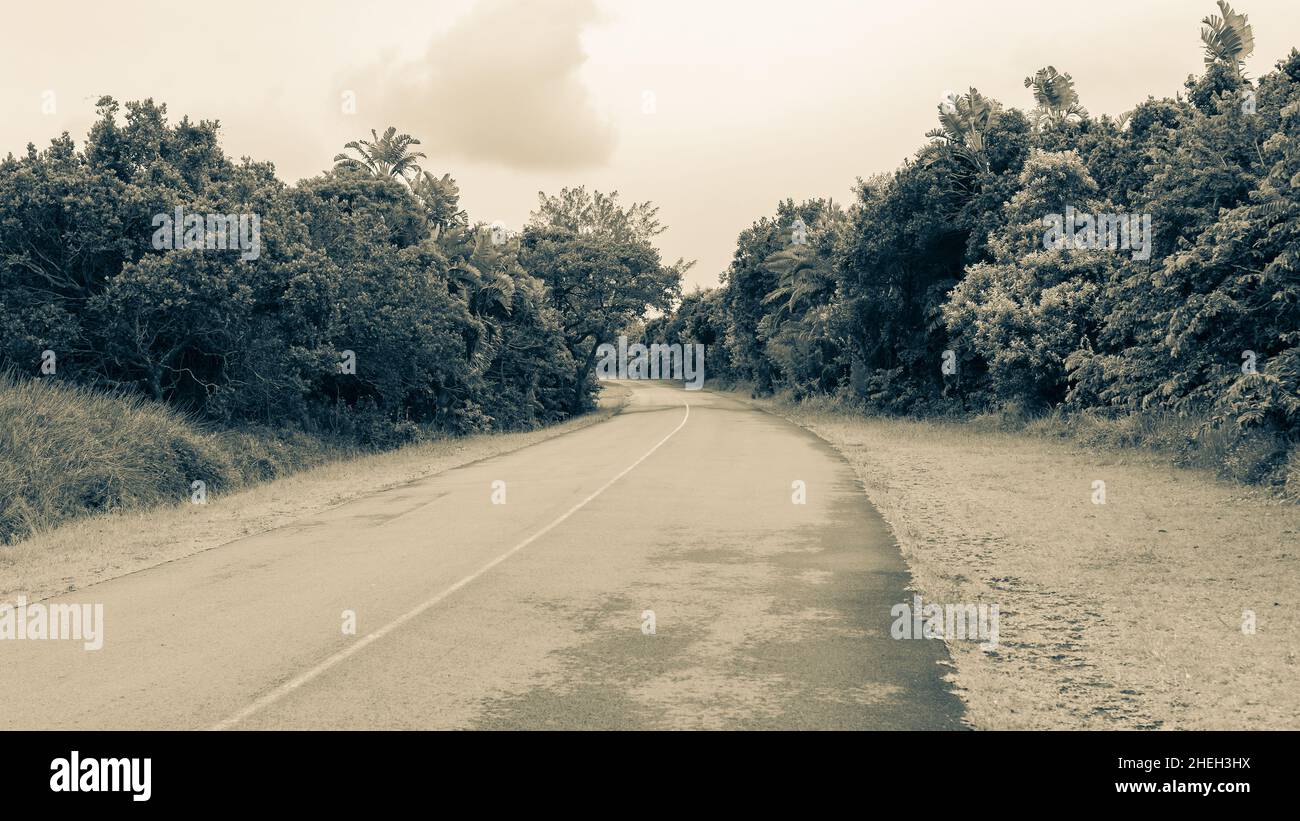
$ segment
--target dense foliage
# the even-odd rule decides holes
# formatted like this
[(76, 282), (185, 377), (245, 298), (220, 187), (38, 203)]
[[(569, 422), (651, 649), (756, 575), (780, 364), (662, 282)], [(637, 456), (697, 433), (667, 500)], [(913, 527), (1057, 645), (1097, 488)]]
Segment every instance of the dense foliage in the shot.
[[(682, 268), (662, 264), (650, 238), (660, 230), (650, 203), (620, 206), (617, 196), (567, 189), (556, 197), (542, 196), (534, 221), (521, 236), (468, 221), (454, 179), (422, 171), (416, 138), (391, 130), (347, 145), (331, 171), (291, 186), (278, 180), (271, 165), (224, 156), (215, 122), (167, 122), (166, 107), (149, 101), (120, 104), (106, 96), (81, 151), (65, 133), (45, 148), (0, 161), (0, 370), (148, 397), (217, 423), (298, 427), (380, 447), (423, 434), (529, 427), (562, 419), (589, 407), (596, 386), (582, 360), (593, 335), (605, 336), (651, 308), (669, 308)], [(185, 214), (257, 215), (260, 234), (256, 251), (201, 247), (159, 248), (157, 219), (179, 209)], [(212, 229), (207, 223), (195, 229), (202, 245)]]
[[(1029, 413), (1158, 414), (1203, 420), (1203, 430), (1231, 430), (1273, 443), (1260, 452), (1259, 477), (1282, 464), (1300, 436), (1300, 57), (1296, 50), (1255, 81), (1242, 70), (1254, 42), (1247, 18), (1220, 2), (1220, 12), (1203, 20), (1206, 70), (1174, 98), (1145, 100), (1117, 120), (1092, 117), (1080, 103), (1070, 76), (1048, 66), (1026, 78), (1037, 108), (1026, 114), (971, 91), (944, 99), (931, 141), (893, 173), (859, 182), (848, 213), (820, 200), (783, 203), (743, 232), (719, 290), (695, 294), (659, 325), (686, 341), (712, 341), (710, 377), (749, 381), (761, 392), (788, 390), (796, 396), (832, 394), (883, 413), (958, 414), (1010, 408)], [(1149, 252), (1048, 243), (1048, 218), (1069, 208), (1081, 214), (1151, 217)], [(791, 242), (796, 219), (809, 228), (804, 243)]]

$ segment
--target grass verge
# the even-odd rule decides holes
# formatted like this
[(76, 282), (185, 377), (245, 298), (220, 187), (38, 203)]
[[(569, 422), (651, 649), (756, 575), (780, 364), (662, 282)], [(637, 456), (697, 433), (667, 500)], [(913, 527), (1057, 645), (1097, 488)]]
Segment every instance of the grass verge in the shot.
[(190, 499), (195, 481), (202, 481), (205, 494), (226, 492), (302, 470), (356, 452), (352, 448), (330, 443), (303, 433), (262, 428), (210, 431), (169, 407), (137, 398), (115, 396), (56, 381), (16, 379), (0, 371), (0, 545), (18, 541), (38, 531), (88, 515), (148, 508)]
[[(0, 384), (0, 500), (8, 520), (31, 530), (30, 536), (0, 547), (0, 600), (23, 593), (32, 601), (89, 585), (218, 546), (374, 492), (517, 449), (603, 421), (619, 411), (629, 395), (625, 389), (606, 388), (595, 411), (554, 426), (525, 432), (480, 435), (431, 441), (380, 453), (365, 453), (312, 440), (255, 431), (202, 432), (167, 408), (66, 388), (32, 387)], [(221, 476), (206, 504), (190, 504), (191, 476)], [(100, 483), (111, 483), (113, 494), (89, 496)]]

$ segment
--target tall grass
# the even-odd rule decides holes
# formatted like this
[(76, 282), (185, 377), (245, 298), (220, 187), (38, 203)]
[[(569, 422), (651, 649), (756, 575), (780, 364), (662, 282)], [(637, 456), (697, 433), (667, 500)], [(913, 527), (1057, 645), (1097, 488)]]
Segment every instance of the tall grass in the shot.
[(1294, 469), (1296, 462), (1289, 442), (1278, 432), (1262, 428), (1244, 430), (1231, 422), (1214, 424), (1207, 413), (1180, 414), (1165, 410), (1152, 410), (1111, 417), (1089, 410), (1070, 412), (1056, 410), (1047, 414), (1019, 421), (1018, 428), (1030, 434), (1066, 438), (1091, 449), (1138, 448), (1165, 454), (1178, 466), (1209, 470), (1222, 478), (1247, 484), (1268, 485), (1293, 497), (1300, 489)]
[[(939, 424), (950, 424), (977, 431), (995, 431), (1061, 439), (1095, 451), (1135, 448), (1156, 453), (1178, 467), (1209, 470), (1221, 478), (1246, 484), (1268, 486), (1287, 498), (1300, 499), (1300, 448), (1278, 432), (1262, 428), (1243, 430), (1231, 422), (1215, 425), (1208, 413), (1176, 413), (1166, 410), (1154, 410), (1114, 416), (1091, 410), (1069, 411), (1058, 409), (1036, 414), (1011, 407), (974, 416), (909, 416)], [(776, 401), (799, 407), (805, 411), (869, 416), (876, 415), (845, 395), (814, 395), (795, 401), (787, 390), (773, 397)], [(735, 389), (743, 392), (747, 386), (737, 385)]]
[(201, 479), (210, 493), (272, 478), (339, 456), (344, 449), (304, 434), (258, 429), (214, 432), (168, 407), (139, 398), (115, 396), (51, 379), (27, 380), (0, 371), (0, 544), (14, 542), (39, 529), (91, 513), (187, 502), (191, 495), (191, 483)]

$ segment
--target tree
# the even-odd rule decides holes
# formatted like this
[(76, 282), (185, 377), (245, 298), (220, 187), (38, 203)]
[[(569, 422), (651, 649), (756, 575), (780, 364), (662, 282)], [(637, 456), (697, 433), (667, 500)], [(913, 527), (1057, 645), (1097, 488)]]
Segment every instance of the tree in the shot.
[[(857, 202), (851, 212), (851, 223), (837, 249), (840, 302), (834, 315), (851, 357), (853, 393), (877, 409), (904, 413), (939, 400), (943, 386), (937, 362), (949, 344), (939, 311), (949, 290), (961, 279), (963, 264), (971, 255), (982, 256), (975, 238), (980, 229), (986, 234), (1001, 218), (987, 215), (987, 198), (999, 202), (1007, 197), (995, 164), (965, 193), (949, 183), (951, 175), (963, 172), (955, 158), (945, 155), (926, 161), (906, 164), (894, 174), (859, 182)], [(921, 151), (924, 158), (935, 150), (929, 146)], [(1020, 117), (1018, 129), (1027, 130), (1027, 123)], [(999, 145), (989, 145), (997, 157)], [(963, 379), (972, 369), (962, 368)]]
[[(362, 148), (378, 173), (344, 162), (326, 174), (286, 187), (267, 163), (231, 162), (220, 150), (216, 122), (167, 122), (166, 107), (150, 101), (119, 103), (106, 96), (81, 152), (67, 135), (0, 163), (0, 367), (31, 375), (46, 348), (58, 354), (58, 379), (145, 395), (219, 424), (259, 423), (334, 433), (366, 446), (391, 445), (433, 432), (458, 433), (495, 427), (526, 427), (564, 417), (572, 403), (575, 368), (543, 284), (519, 267), (516, 246), (497, 247), (468, 226), (451, 176), (411, 178), (410, 140), (391, 131)], [(188, 215), (258, 215), (260, 256), (250, 260), (227, 248), (154, 248), (155, 215), (171, 215), (178, 206)], [(339, 367), (344, 351), (355, 353), (355, 372)]]
[(1034, 154), (1021, 172), (1021, 189), (1006, 205), (1006, 226), (991, 239), (994, 261), (970, 266), (943, 306), (943, 316), (955, 348), (974, 353), (987, 369), (993, 399), (1038, 410), (1064, 401), (1067, 390), (1066, 360), (1075, 350), (1092, 343), (1100, 321), (1094, 306), (1120, 259), (1113, 250), (1045, 247), (1044, 216), (1064, 213), (1067, 206), (1092, 215), (1114, 213), (1111, 204), (1099, 199), (1096, 184), (1075, 152)]
[(1132, 409), (1163, 407), (1186, 411), (1203, 407), (1213, 398), (1204, 388), (1225, 354), (1202, 351), (1200, 345), (1171, 345), (1174, 319), (1199, 301), (1204, 272), (1186, 264), (1184, 253), (1197, 245), (1203, 235), (1214, 227), (1223, 211), (1246, 204), (1265, 171), (1263, 147), (1279, 126), (1279, 111), (1289, 97), (1292, 81), (1281, 82), (1276, 74), (1261, 78), (1258, 114), (1246, 114), (1241, 103), (1242, 82), (1226, 65), (1215, 63), (1201, 77), (1188, 79), (1189, 101), (1165, 101), (1143, 104), (1130, 127), (1131, 153), (1146, 155), (1146, 181), (1141, 190), (1130, 192), (1130, 210), (1152, 215), (1154, 253), (1147, 264), (1125, 266), (1119, 279), (1102, 294), (1104, 320), (1093, 351), (1075, 355), (1071, 364), (1079, 402)]
[(971, 172), (977, 174), (988, 170), (989, 165), (985, 137), (997, 105), (979, 93), (977, 89), (971, 88), (966, 95), (954, 95), (938, 106), (940, 127), (927, 132), (926, 137), (931, 139), (949, 155), (956, 158)]
[(720, 288), (694, 291), (685, 295), (672, 313), (659, 316), (647, 322), (641, 342), (647, 345), (655, 343), (700, 344), (705, 345), (710, 380), (735, 380), (738, 376), (730, 359), (726, 341), (728, 330), (728, 318), (724, 290)]
[(466, 225), (467, 213), (459, 208), (459, 188), (448, 172), (440, 178), (425, 170), (411, 185), (411, 190), (424, 206), (428, 220), (436, 238), (441, 236), (443, 232), (454, 227)]
[[(1262, 142), (1261, 157), (1267, 165), (1247, 195), (1215, 213), (1212, 223), (1168, 257), (1146, 293), (1135, 296), (1154, 321), (1149, 345), (1125, 347), (1119, 357), (1135, 371), (1144, 365), (1151, 373), (1144, 398), (1182, 407), (1214, 407), (1223, 420), (1245, 425), (1267, 424), (1280, 431), (1300, 431), (1300, 279), (1300, 201), (1295, 183), (1300, 180), (1300, 53), (1294, 52), (1275, 71), (1260, 80), (1265, 93), (1260, 118), (1277, 124), (1275, 132)], [(1242, 356), (1248, 350), (1258, 359), (1258, 368), (1242, 369)], [(1234, 119), (1220, 124), (1238, 132), (1243, 129)], [(1223, 118), (1234, 117), (1231, 106)]]
[(530, 215), (531, 225), (539, 227), (549, 227), (580, 234), (595, 233), (609, 234), (619, 241), (649, 240), (667, 230), (657, 219), (658, 207), (649, 201), (622, 206), (619, 202), (619, 194), (616, 190), (607, 194), (597, 191), (588, 192), (584, 185), (573, 188), (564, 188), (558, 195), (549, 195), (539, 191), (539, 207)]
[(1218, 63), (1229, 66), (1239, 79), (1244, 79), (1243, 69), (1245, 61), (1254, 51), (1253, 31), (1246, 14), (1237, 14), (1225, 0), (1217, 0), (1217, 4), (1223, 16), (1209, 15), (1202, 20), (1201, 38), (1205, 48), (1205, 64), (1209, 66)]
[(835, 249), (847, 219), (842, 209), (832, 201), (816, 199), (805, 202), (798, 209), (808, 220), (798, 217), (798, 234), (789, 245), (768, 256), (761, 264), (775, 278), (776, 284), (762, 300), (766, 312), (756, 329), (766, 357), (783, 380), (799, 395), (833, 390), (847, 370), (847, 363), (841, 358), (844, 348), (831, 324), (831, 305), (838, 283), (835, 273)]
[(765, 267), (774, 274), (778, 285), (764, 297), (763, 304), (775, 306), (776, 312), (768, 315), (778, 322), (799, 318), (809, 309), (828, 302), (836, 287), (832, 261), (806, 245), (792, 245), (773, 254), (764, 261)]
[(1054, 67), (1047, 66), (1024, 80), (1025, 88), (1031, 88), (1038, 107), (1038, 122), (1055, 120), (1059, 121), (1071, 118), (1085, 119), (1089, 116), (1087, 110), (1080, 105), (1072, 77), (1067, 73), (1058, 73)]
[(617, 195), (566, 188), (558, 195), (539, 194), (539, 204), (521, 238), (521, 262), (525, 269), (544, 282), (558, 315), (565, 345), (575, 364), (575, 384), (570, 410), (577, 411), (588, 405), (598, 344), (612, 342), (618, 333), (651, 310), (669, 311), (680, 292), (680, 279), (689, 266), (682, 261), (666, 266), (650, 239), (663, 230), (655, 218), (656, 209), (650, 202), (619, 206)]
[[(731, 262), (721, 276), (724, 292), (723, 298), (729, 317), (726, 335), (726, 345), (740, 377), (754, 381), (758, 392), (765, 393), (773, 389), (772, 365), (763, 352), (764, 345), (758, 334), (758, 326), (767, 310), (762, 302), (777, 284), (777, 274), (762, 264), (789, 241), (788, 231), (782, 232), (779, 213), (776, 219), (764, 216), (742, 231), (738, 238)], [(793, 209), (793, 201), (787, 200), (777, 210)]]
[(421, 144), (419, 140), (406, 133), (398, 135), (394, 126), (390, 126), (381, 137), (372, 129), (372, 141), (349, 141), (344, 147), (356, 153), (359, 157), (352, 157), (345, 153), (338, 153), (333, 160), (339, 168), (361, 171), (380, 177), (392, 177), (407, 181), (408, 175), (419, 175), (421, 171), (417, 160), (426, 158), (426, 154), (409, 150), (411, 146)]

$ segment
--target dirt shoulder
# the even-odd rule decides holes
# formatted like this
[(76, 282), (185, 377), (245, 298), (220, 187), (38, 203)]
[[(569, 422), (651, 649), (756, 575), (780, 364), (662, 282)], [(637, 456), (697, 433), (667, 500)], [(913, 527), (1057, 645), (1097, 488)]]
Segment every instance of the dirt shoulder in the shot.
[(171, 507), (90, 517), (45, 531), (15, 545), (0, 547), (0, 602), (24, 595), (31, 601), (71, 591), (201, 552), (253, 534), (264, 532), (368, 494), (516, 450), (604, 421), (620, 411), (630, 395), (625, 388), (605, 387), (597, 410), (561, 424), (529, 432), (484, 435), (438, 441), (365, 457), (338, 461), (227, 495), (212, 495), (204, 505), (183, 504)]
[[(1300, 617), (1300, 507), (1202, 472), (1171, 467), (1157, 456), (1132, 449), (1091, 453), (1073, 444), (1033, 436), (975, 430), (960, 424), (872, 418), (835, 410), (810, 410), (772, 399), (752, 403), (815, 432), (842, 453), (861, 477), (866, 493), (892, 527), (924, 602), (997, 604), (1000, 608), (999, 645), (987, 653), (974, 641), (949, 640), (956, 671), (952, 679), (978, 728), (1234, 729), (1300, 729)], [(1104, 504), (1094, 503), (1096, 481), (1104, 482)], [(1254, 634), (1242, 628), (1253, 611)]]

